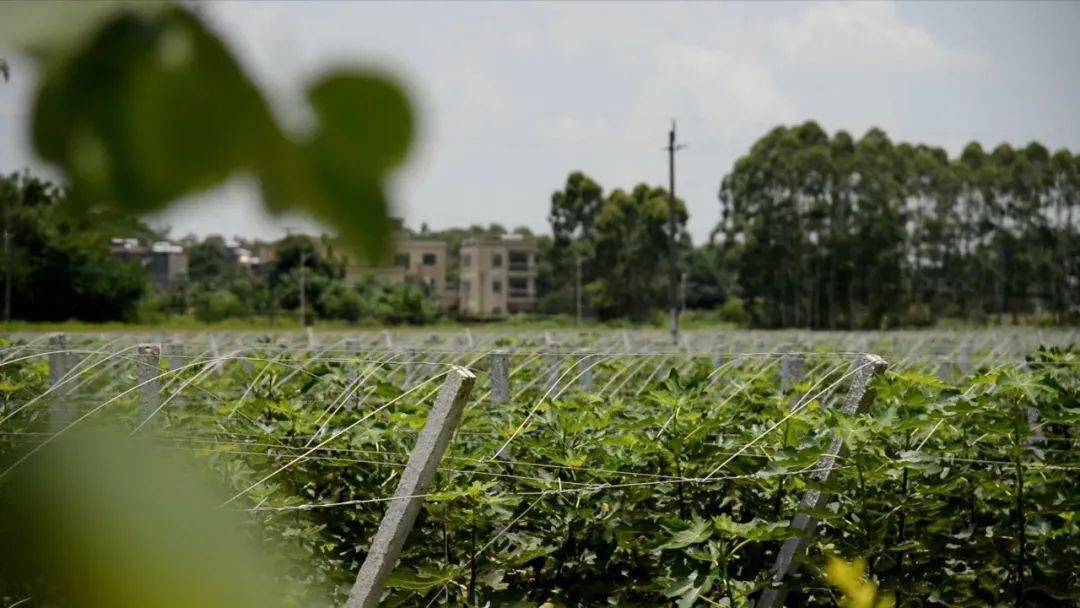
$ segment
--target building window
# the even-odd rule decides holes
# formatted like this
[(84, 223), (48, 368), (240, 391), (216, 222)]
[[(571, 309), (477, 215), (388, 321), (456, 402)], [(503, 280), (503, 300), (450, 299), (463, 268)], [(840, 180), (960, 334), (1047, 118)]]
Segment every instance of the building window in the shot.
[(471, 282), (468, 280), (463, 280), (461, 283), (462, 292), (465, 299), (469, 298), (471, 290)]
[(400, 252), (395, 254), (394, 263), (396, 267), (407, 268), (410, 266), (410, 254), (407, 252)]
[(437, 264), (437, 255), (433, 253), (423, 253), (422, 256), (422, 264), (425, 266), (433, 266)]
[(471, 267), (471, 254), (463, 254), (461, 258), (461, 267)]
[(500, 280), (496, 280), (492, 282), (492, 293), (498, 294), (502, 292), (502, 284)]
[(508, 283), (509, 295), (512, 298), (527, 298), (529, 295), (528, 284), (528, 280), (524, 278), (510, 278)]
[(503, 261), (501, 253), (494, 253), (492, 256), (492, 267), (501, 267)]
[(523, 251), (509, 251), (509, 262), (510, 270), (528, 270), (529, 266), (529, 252)]

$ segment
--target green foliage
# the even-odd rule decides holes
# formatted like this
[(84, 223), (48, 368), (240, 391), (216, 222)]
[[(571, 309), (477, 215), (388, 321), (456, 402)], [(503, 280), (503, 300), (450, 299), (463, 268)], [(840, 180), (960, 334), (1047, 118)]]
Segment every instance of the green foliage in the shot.
[[(746, 363), (726, 368), (715, 383), (708, 377), (715, 364), (703, 358), (688, 361), (682, 373), (649, 373), (638, 356), (610, 357), (596, 366), (598, 392), (575, 389), (544, 399), (543, 365), (524, 365), (514, 376), (516, 399), (496, 408), (480, 398), (470, 404), (389, 586), (387, 605), (474, 605), (467, 598), (474, 593), (481, 605), (744, 605), (765, 582), (778, 545), (792, 533), (787, 524), (807, 489), (822, 489), (831, 494), (801, 574), (794, 578), (788, 605), (833, 606), (823, 575), (830, 555), (865, 556), (866, 578), (895, 597), (896, 606), (967, 606), (1006, 605), (1057, 606), (1076, 602), (1080, 492), (1074, 471), (1079, 396), (1076, 353), (1049, 349), (1029, 357), (1027, 370), (1011, 365), (983, 369), (954, 385), (915, 371), (889, 372), (875, 384), (877, 398), (871, 414), (848, 420), (830, 407), (842, 395), (809, 400), (805, 409), (768, 433), (789, 411), (794, 399), (842, 379), (846, 361), (824, 353), (805, 382), (781, 393), (776, 368)], [(162, 411), (156, 438), (171, 449), (190, 448), (236, 491), (246, 488), (333, 434), (333, 429), (351, 429), (232, 504), (249, 510), (247, 531), (288, 564), (283, 579), (306, 586), (291, 599), (306, 606), (328, 587), (341, 602), (382, 514), (384, 502), (362, 502), (323, 508), (297, 508), (304, 505), (359, 501), (389, 496), (430, 407), (434, 385), (405, 395), (400, 365), (375, 365), (369, 355), (312, 359), (268, 344), (263, 357), (225, 364), (220, 375), (180, 372), (199, 386), (183, 393), (184, 405)], [(46, 386), (47, 368), (29, 361), (0, 367), (0, 393), (5, 415)], [(840, 433), (850, 449), (827, 482), (813, 481), (808, 474), (828, 442), (830, 428)], [(111, 395), (134, 380), (128, 371), (91, 381), (81, 390)], [(132, 394), (113, 404), (114, 415), (134, 420), (138, 399)], [(32, 409), (8, 420), (7, 429), (30, 429), (36, 420)], [(521, 426), (502, 458), (491, 458)], [(331, 427), (320, 433), (329, 407), (335, 410)], [(4, 435), (6, 450), (18, 450), (14, 435)], [(862, 584), (850, 586), (853, 598), (866, 596)], [(618, 385), (625, 374), (639, 374), (630, 386)], [(1028, 408), (1039, 412), (1038, 424), (1029, 424)], [(354, 394), (352, 379), (365, 378)]]
[(738, 326), (745, 326), (749, 320), (749, 316), (741, 299), (732, 297), (726, 300), (720, 310), (721, 319), (727, 322), (732, 323)]
[(245, 303), (238, 298), (233, 292), (223, 289), (219, 289), (202, 293), (195, 303), (194, 316), (201, 321), (208, 322), (220, 321), (230, 318), (250, 315), (250, 310)]
[(764, 327), (867, 328), (931, 325), (943, 316), (964, 316), (978, 322), (1051, 310), (1060, 325), (1075, 317), (1080, 296), (1074, 260), (1080, 255), (1076, 218), (1080, 176), (1077, 159), (1064, 149), (1052, 155), (1037, 142), (1018, 150), (1002, 144), (989, 155), (975, 142), (953, 160), (941, 148), (892, 142), (882, 130), (874, 128), (857, 140), (842, 131), (830, 137), (814, 121), (791, 127), (777, 127), (757, 141), (724, 178), (720, 190), (722, 218), (713, 234), (721, 237), (727, 259), (737, 273), (741, 297), (754, 304), (753, 324)]
[(168, 287), (151, 291), (140, 303), (139, 316), (145, 323), (189, 315), (202, 322), (219, 323), (230, 319), (255, 317), (272, 320), (275, 315), (298, 312), (300, 303), (301, 274), (303, 273), (307, 315), (312, 318), (373, 325), (426, 324), (436, 321), (442, 314), (436, 303), (419, 287), (408, 284), (381, 284), (363, 277), (354, 284), (345, 278), (345, 258), (335, 248), (334, 239), (317, 239), (304, 235), (291, 235), (276, 243), (274, 259), (253, 267), (242, 267), (220, 236), (211, 236), (201, 241), (189, 237), (184, 242), (190, 257), (188, 279)]
[[(282, 605), (288, 591), (274, 576), (271, 561), (250, 539), (236, 533), (243, 519), (217, 507), (222, 499), (212, 491), (213, 480), (172, 455), (118, 433), (97, 433), (65, 438), (25, 466), (13, 480), (5, 480), (0, 548), (5, 562), (4, 590), (29, 594), (18, 598), (23, 605), (108, 606), (120, 608), (177, 608), (195, 606), (230, 608)], [(6, 605), (17, 602), (9, 594)]]
[(188, 260), (188, 279), (195, 282), (210, 284), (222, 284), (228, 282), (236, 268), (236, 263), (223, 237), (216, 235), (211, 235), (200, 241), (189, 238), (185, 244), (185, 250)]
[[(219, 185), (237, 172), (255, 175), (268, 208), (275, 213), (296, 208), (334, 225), (349, 244), (365, 252), (370, 259), (380, 259), (388, 249), (388, 204), (383, 185), (384, 177), (404, 158), (412, 138), (413, 122), (410, 105), (401, 89), (385, 76), (351, 71), (328, 73), (309, 86), (309, 99), (315, 118), (314, 130), (302, 136), (285, 133), (276, 123), (265, 99), (217, 37), (191, 12), (179, 5), (115, 3), (96, 7), (92, 19), (57, 2), (6, 6), (3, 21), (34, 24), (11, 39), (37, 58), (42, 74), (35, 100), (32, 133), (36, 152), (66, 173), (73, 203), (80, 209), (108, 206), (130, 212), (158, 211), (179, 197)], [(58, 35), (47, 27), (68, 24), (66, 35)]]
[(148, 287), (147, 273), (138, 263), (125, 261), (108, 253), (107, 246), (110, 237), (117, 232), (152, 236), (153, 232), (140, 222), (104, 213), (79, 214), (71, 212), (64, 204), (66, 193), (47, 182), (25, 175), (9, 175), (0, 179), (0, 200), (4, 207), (4, 228), (11, 236), (10, 259), (3, 261), (11, 267), (12, 318), (37, 321), (61, 321), (71, 319), (87, 321), (129, 320), (134, 316), (138, 302)]
[[(668, 248), (668, 198), (665, 189), (639, 184), (630, 193), (618, 188), (605, 197), (601, 186), (584, 174), (575, 171), (568, 177), (564, 190), (553, 192), (549, 218), (553, 232), (552, 241), (541, 243), (540, 255), (542, 262), (537, 285), (546, 295), (541, 308), (547, 312), (574, 312), (576, 308), (577, 263), (580, 257), (584, 305), (589, 313), (606, 320), (622, 317), (638, 322), (650, 319), (657, 306), (664, 302), (670, 271), (663, 254)], [(676, 204), (677, 240), (682, 251), (689, 251), (689, 238), (685, 231), (687, 215), (684, 203), (680, 199)]]

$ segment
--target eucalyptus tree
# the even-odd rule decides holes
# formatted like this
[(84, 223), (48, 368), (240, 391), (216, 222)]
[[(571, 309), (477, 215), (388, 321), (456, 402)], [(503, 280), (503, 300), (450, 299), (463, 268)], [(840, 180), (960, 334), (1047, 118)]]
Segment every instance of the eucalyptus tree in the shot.
[[(666, 190), (640, 183), (631, 191), (615, 190), (605, 199), (595, 222), (595, 263), (602, 271), (586, 288), (597, 314), (602, 318), (626, 317), (635, 320), (647, 320), (663, 300), (666, 267), (661, 256), (656, 253), (664, 250), (668, 241), (667, 227), (669, 215)], [(680, 249), (689, 248), (689, 237), (685, 231), (687, 216), (685, 204), (677, 198), (675, 207)]]
[(969, 144), (952, 160), (943, 149), (922, 144), (893, 143), (881, 129), (871, 129), (857, 141), (843, 131), (830, 137), (813, 121), (791, 127), (777, 127), (760, 138), (723, 179), (720, 186), (721, 219), (714, 232), (737, 274), (740, 296), (751, 301), (752, 323), (768, 327), (790, 326), (867, 328), (932, 323), (944, 316), (1019, 320), (1019, 316), (1053, 310), (1059, 323), (1075, 316), (1080, 284), (1076, 267), (1078, 162), (1067, 150), (1052, 154), (1037, 141), (1019, 149), (1003, 143), (988, 154), (977, 141)]
[(552, 192), (548, 219), (552, 229), (551, 247), (545, 252), (551, 272), (547, 295), (548, 307), (554, 308), (553, 312), (572, 312), (574, 308), (575, 291), (579, 273), (582, 286), (597, 278), (595, 259), (596, 222), (604, 202), (604, 193), (601, 185), (580, 171), (575, 171), (568, 176), (563, 189)]

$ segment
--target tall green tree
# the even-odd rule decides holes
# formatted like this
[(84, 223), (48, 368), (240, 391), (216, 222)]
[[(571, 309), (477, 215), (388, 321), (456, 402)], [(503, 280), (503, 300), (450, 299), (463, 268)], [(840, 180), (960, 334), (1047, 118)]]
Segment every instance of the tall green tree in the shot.
[[(649, 319), (654, 311), (663, 304), (668, 277), (668, 268), (663, 254), (668, 245), (668, 231), (669, 209), (667, 191), (661, 188), (640, 184), (628, 192), (618, 188), (605, 199), (595, 223), (595, 265), (602, 270), (586, 288), (598, 316), (602, 319), (625, 317), (639, 321)], [(682, 251), (690, 246), (689, 236), (685, 231), (687, 212), (682, 200), (677, 199), (675, 206), (678, 245)]]
[(118, 235), (156, 238), (156, 234), (138, 221), (121, 215), (75, 211), (66, 205), (65, 192), (49, 182), (24, 174), (14, 174), (0, 178), (0, 198), (3, 202), (5, 229), (11, 236), (10, 253), (2, 262), (11, 268), (11, 318), (36, 321), (61, 321), (71, 319), (87, 321), (106, 321), (132, 319), (139, 299), (148, 288), (148, 273), (138, 262), (122, 260), (108, 252), (109, 237)]
[(1018, 149), (1004, 143), (988, 153), (974, 141), (953, 160), (941, 149), (921, 144), (893, 143), (881, 129), (871, 129), (858, 141), (841, 131), (830, 138), (817, 124), (810, 122), (793, 127), (777, 127), (762, 137), (720, 182), (721, 221), (714, 232), (738, 274), (739, 292), (752, 301), (753, 323), (768, 327), (790, 326), (867, 328), (932, 323), (943, 315), (1016, 322), (1022, 315), (1052, 311), (1058, 323), (1075, 317), (1080, 278), (1075, 267), (1077, 222), (1076, 161), (1067, 150), (1052, 154), (1037, 142)]
[[(549, 312), (575, 313), (576, 307), (578, 276), (580, 264), (580, 284), (585, 285), (596, 279), (598, 275), (595, 252), (597, 233), (597, 221), (605, 201), (602, 185), (580, 171), (574, 171), (567, 177), (564, 187), (551, 195), (550, 208), (548, 219), (552, 229), (551, 245), (544, 253), (544, 259), (550, 271), (543, 282), (545, 297), (542, 308)], [(583, 300), (583, 305), (591, 309), (589, 302)]]

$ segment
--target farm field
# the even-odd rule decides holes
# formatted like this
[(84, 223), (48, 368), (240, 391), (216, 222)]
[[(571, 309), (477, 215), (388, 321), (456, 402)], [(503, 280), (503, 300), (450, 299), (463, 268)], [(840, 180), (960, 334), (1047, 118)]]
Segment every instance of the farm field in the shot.
[[(476, 375), (460, 418), (385, 593), (386, 606), (761, 606), (770, 594), (789, 605), (837, 606), (840, 593), (824, 579), (828, 557), (865, 560), (871, 578), (901, 606), (1063, 606), (1080, 602), (1080, 402), (1080, 369), (1075, 330), (1000, 330), (972, 332), (686, 332), (676, 348), (663, 332), (623, 331), (281, 332), (8, 334), (0, 352), (2, 474), (26, 465), (64, 435), (89, 427), (118, 425), (152, 448), (188, 454), (211, 469), (228, 489), (227, 507), (242, 512), (252, 536), (286, 564), (291, 605), (343, 604), (443, 383), (455, 374)], [(789, 564), (782, 555), (784, 544), (798, 551)], [(18, 590), (4, 589), (6, 603), (18, 600)]]

